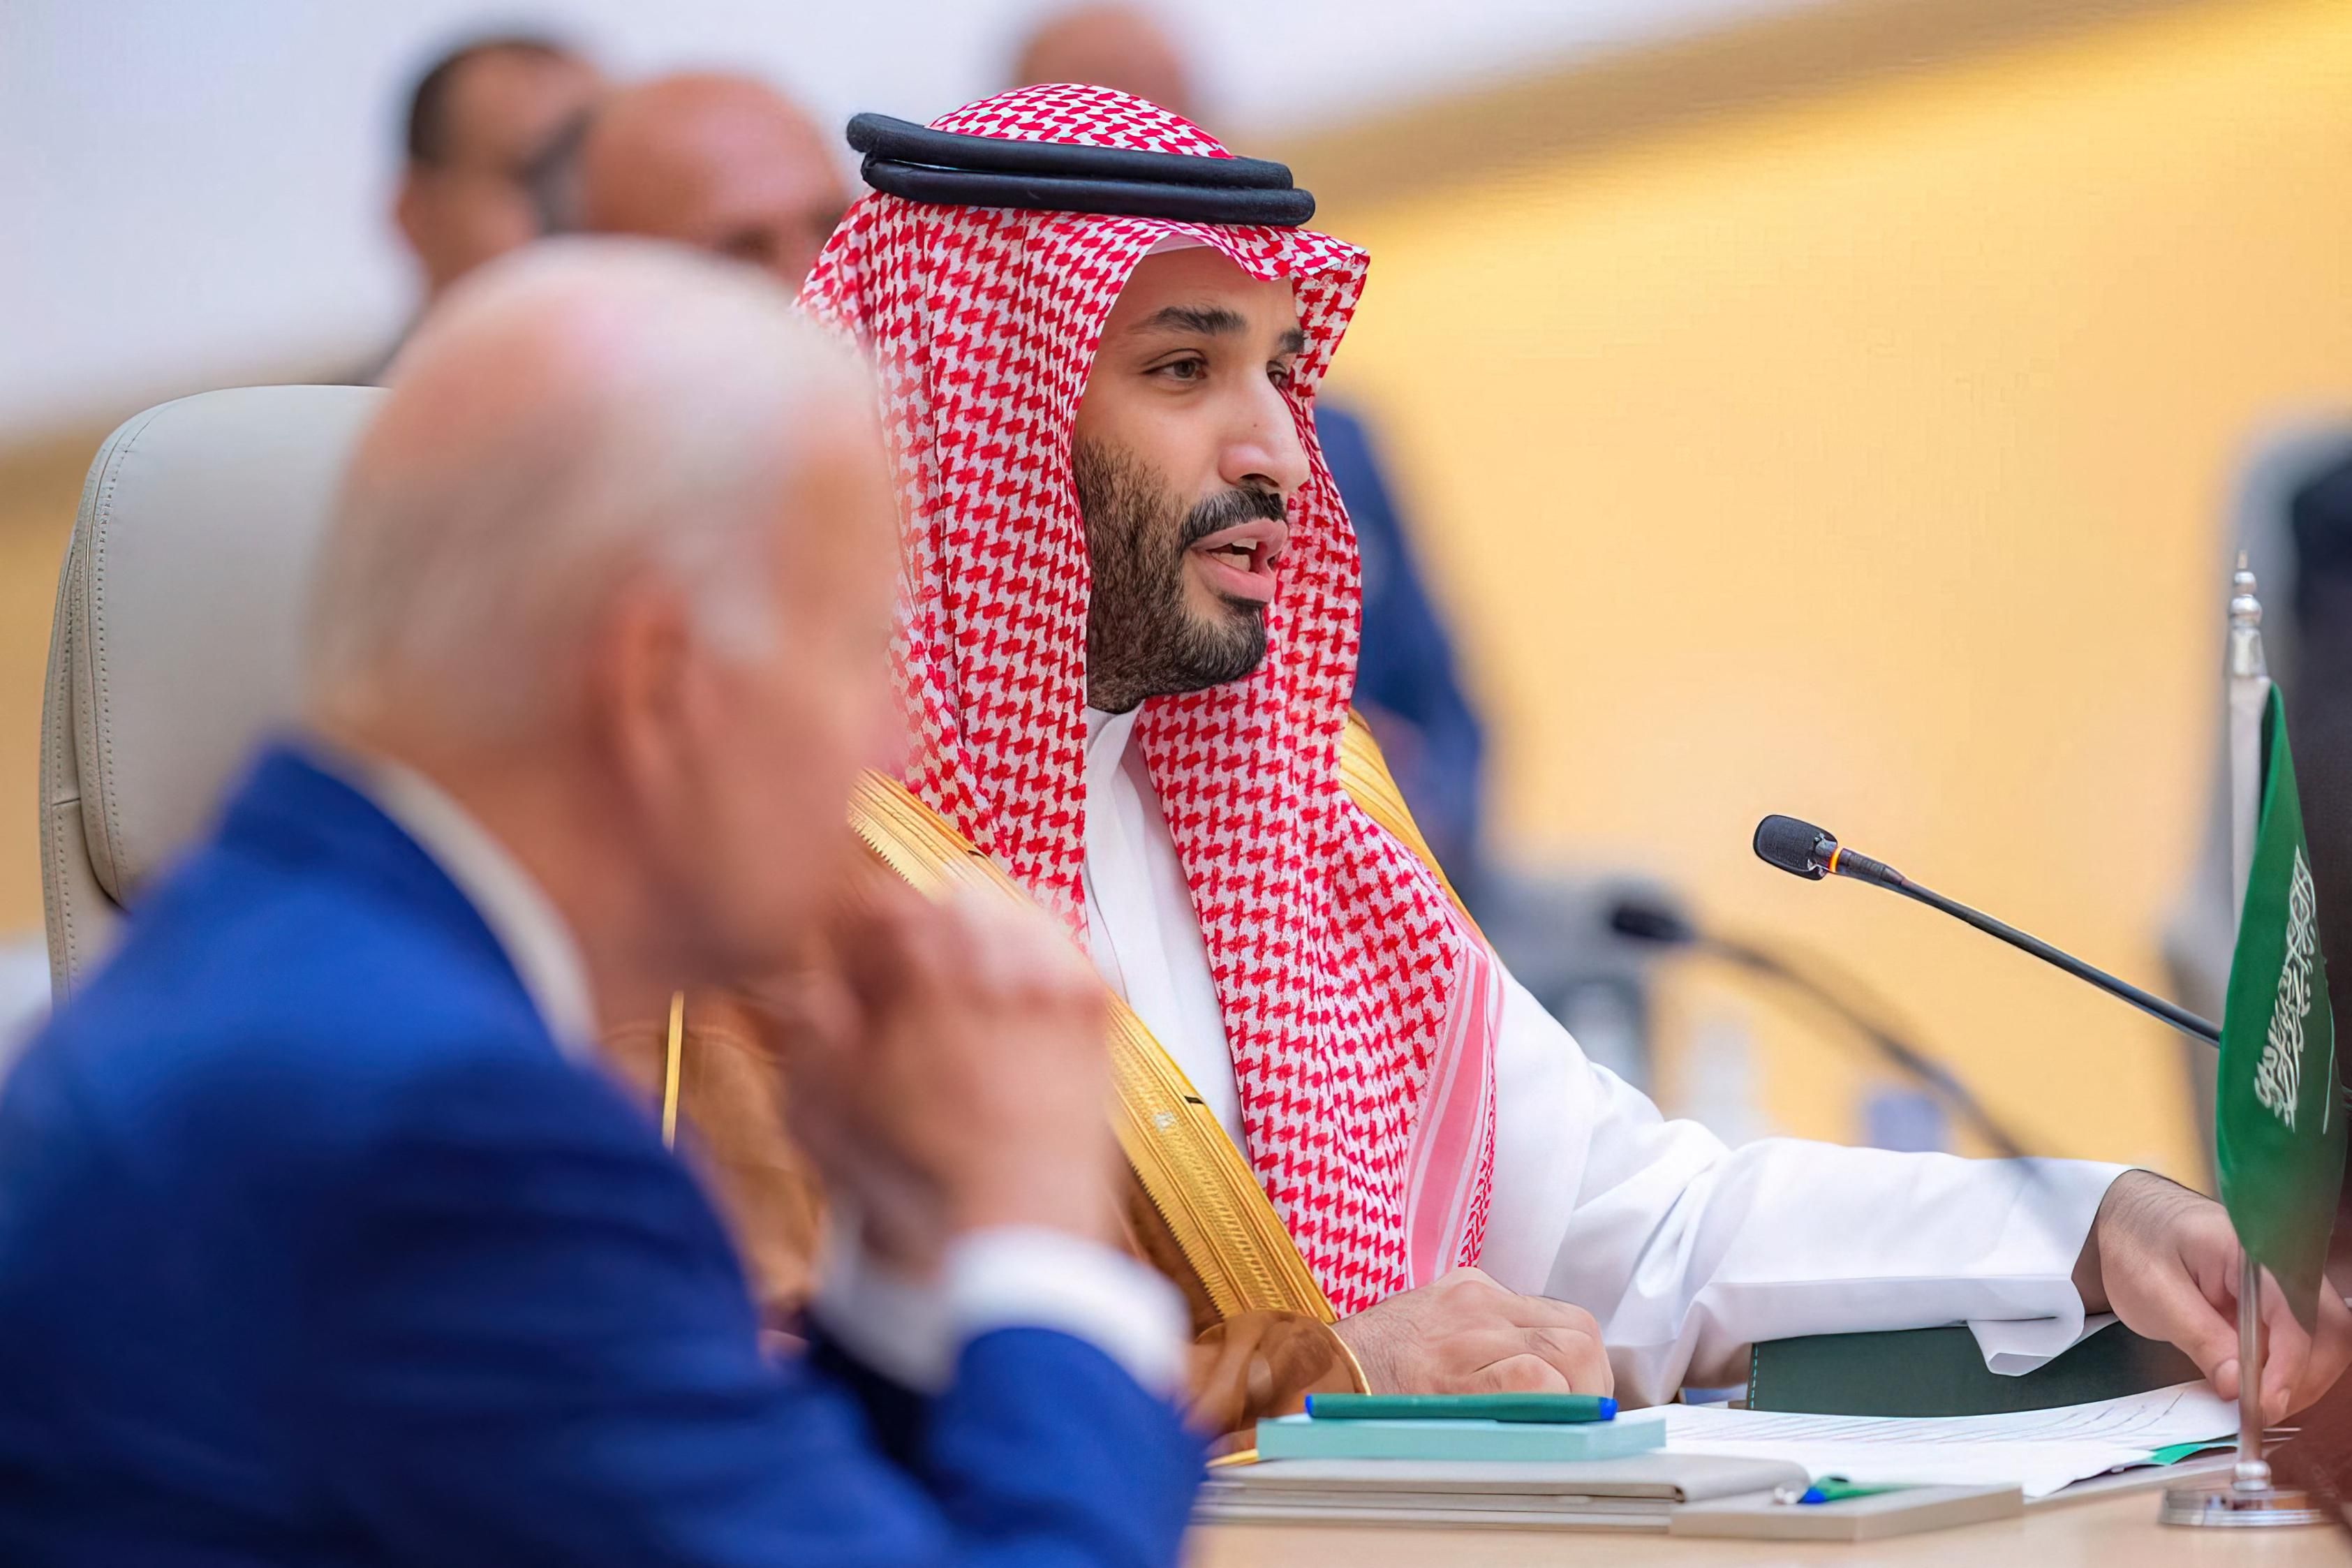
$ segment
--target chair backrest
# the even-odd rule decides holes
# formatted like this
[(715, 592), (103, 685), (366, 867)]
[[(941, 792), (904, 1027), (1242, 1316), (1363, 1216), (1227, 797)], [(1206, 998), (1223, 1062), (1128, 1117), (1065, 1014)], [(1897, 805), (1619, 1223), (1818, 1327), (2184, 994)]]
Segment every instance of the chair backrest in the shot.
[(260, 735), (292, 718), (300, 696), (300, 645), (310, 573), (346, 460), (383, 393), (373, 388), (308, 385), (230, 389), (169, 402), (130, 419), (103, 444), (89, 473), (60, 580), (50, 647), (41, 756), (42, 857), (46, 924), (53, 992), (61, 1002), (105, 955), (126, 906), (144, 882), (208, 826), (223, 791)]

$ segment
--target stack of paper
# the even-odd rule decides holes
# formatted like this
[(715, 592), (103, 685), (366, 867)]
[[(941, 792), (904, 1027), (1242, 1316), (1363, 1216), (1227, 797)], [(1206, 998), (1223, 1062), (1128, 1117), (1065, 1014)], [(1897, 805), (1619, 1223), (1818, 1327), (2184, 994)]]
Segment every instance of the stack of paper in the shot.
[(1754, 1412), (1704, 1406), (1668, 1406), (1664, 1409), (1668, 1452), (1787, 1461), (1816, 1476), (1836, 1474), (1860, 1483), (2019, 1484), (2029, 1500), (2050, 1494), (2074, 1481), (2149, 1461), (2156, 1450), (2231, 1436), (2237, 1428), (2237, 1405), (2221, 1399), (2200, 1382), (2097, 1403), (2018, 1414), (1936, 1418), (1860, 1417)]
[[(2080, 1480), (2158, 1461), (2160, 1451), (2228, 1438), (2236, 1430), (2236, 1408), (2198, 1383), (2078, 1406), (2010, 1415), (1942, 1418), (1876, 1418), (1783, 1414), (1678, 1405), (1619, 1415), (1617, 1438), (1665, 1444), (1649, 1453), (1582, 1463), (1484, 1462), (1460, 1458), (1284, 1458), (1214, 1470), (1200, 1502), (1202, 1518), (1250, 1521), (1305, 1521), (1664, 1531), (1776, 1536), (1827, 1531), (1839, 1517), (1852, 1540), (1998, 1515)], [(1864, 1485), (1916, 1485), (1923, 1489), (1816, 1509), (1774, 1504), (1773, 1490), (1833, 1474)], [(1307, 1424), (1268, 1423), (1263, 1431), (1286, 1434)]]

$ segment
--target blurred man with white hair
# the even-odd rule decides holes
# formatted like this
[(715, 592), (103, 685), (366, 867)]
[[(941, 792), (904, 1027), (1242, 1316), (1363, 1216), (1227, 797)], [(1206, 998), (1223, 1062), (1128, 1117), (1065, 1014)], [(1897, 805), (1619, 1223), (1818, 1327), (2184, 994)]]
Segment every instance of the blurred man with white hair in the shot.
[[(1173, 1563), (1201, 1456), (1165, 1397), (1181, 1373), (1181, 1310), (1163, 1282), (1113, 1251), (1100, 989), (1067, 943), (1035, 917), (859, 886), (841, 817), (854, 775), (894, 730), (884, 667), (894, 568), (890, 500), (861, 374), (758, 279), (693, 257), (579, 241), (496, 266), (460, 287), (409, 347), (352, 465), (317, 589), (307, 721), (255, 762), (210, 840), (142, 903), (120, 955), (38, 1039), (0, 1100), (0, 1552), (7, 1563)], [(806, 1140), (845, 1202), (848, 1305), (818, 1304), (807, 1354), (771, 1362), (720, 1223), (646, 1112), (594, 1065), (601, 1022), (650, 1007), (677, 984), (768, 985), (795, 1022), (779, 1030)]]

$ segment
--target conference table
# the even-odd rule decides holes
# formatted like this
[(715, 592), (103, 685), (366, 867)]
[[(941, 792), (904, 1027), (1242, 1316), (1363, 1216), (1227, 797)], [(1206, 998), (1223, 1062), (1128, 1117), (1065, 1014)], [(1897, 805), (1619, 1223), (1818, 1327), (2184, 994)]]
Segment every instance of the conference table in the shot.
[(1645, 1533), (1298, 1525), (1211, 1525), (1193, 1531), (1187, 1568), (1426, 1568), (1461, 1563), (1490, 1568), (1560, 1563), (1604, 1565), (1611, 1568), (1708, 1568), (1734, 1564), (1781, 1568), (1841, 1563), (1848, 1568), (1938, 1568), (1965, 1564), (2001, 1564), (2008, 1568), (2339, 1568), (2352, 1559), (2352, 1534), (2327, 1529), (2219, 1531), (2159, 1526), (2157, 1494), (2144, 1489), (2042, 1506), (2016, 1518), (1945, 1531), (1856, 1543), (1681, 1539)]

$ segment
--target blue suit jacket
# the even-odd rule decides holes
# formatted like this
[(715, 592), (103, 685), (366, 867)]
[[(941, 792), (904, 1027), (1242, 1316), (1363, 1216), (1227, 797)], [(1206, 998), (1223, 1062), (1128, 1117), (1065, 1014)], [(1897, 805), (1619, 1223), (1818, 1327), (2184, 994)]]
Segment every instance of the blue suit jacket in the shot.
[(121, 952), (30, 1049), (0, 1098), (0, 1563), (33, 1565), (364, 1564), (1172, 1564), (1202, 1458), (1174, 1414), (1087, 1342), (1040, 1329), (990, 1332), (963, 1348), (953, 1390), (933, 1401), (887, 1385), (822, 1344), (803, 1363), (765, 1360), (740, 1266), (709, 1205), (635, 1104), (560, 1052), (488, 927), (423, 850), (360, 795), (285, 748), (265, 754), (211, 841), (143, 902)]

